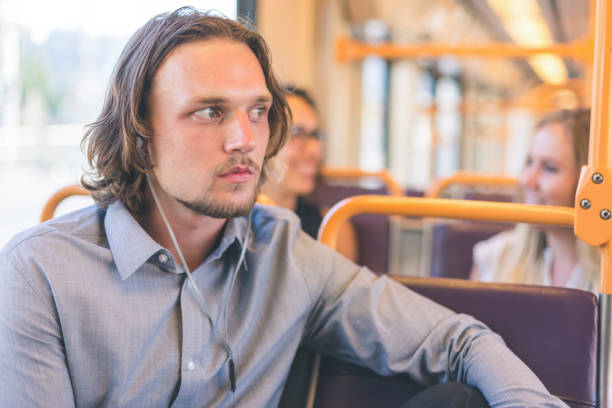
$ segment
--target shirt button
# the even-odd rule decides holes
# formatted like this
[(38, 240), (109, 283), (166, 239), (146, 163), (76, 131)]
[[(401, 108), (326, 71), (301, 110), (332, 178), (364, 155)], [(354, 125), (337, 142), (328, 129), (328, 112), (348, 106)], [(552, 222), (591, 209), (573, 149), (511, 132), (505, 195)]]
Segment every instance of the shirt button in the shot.
[(187, 362), (187, 367), (188, 371), (193, 371), (195, 369), (196, 365), (194, 361), (193, 360), (189, 360), (188, 364)]
[(169, 259), (167, 255), (165, 253), (161, 253), (158, 257), (159, 262), (165, 264), (168, 260)]

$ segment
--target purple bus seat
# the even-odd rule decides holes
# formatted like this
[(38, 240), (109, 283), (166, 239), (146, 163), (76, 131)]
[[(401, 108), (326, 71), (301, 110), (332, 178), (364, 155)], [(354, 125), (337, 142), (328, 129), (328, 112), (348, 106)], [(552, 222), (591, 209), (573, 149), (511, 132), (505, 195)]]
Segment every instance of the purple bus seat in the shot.
[(409, 188), (410, 189), (408, 189), (404, 191), (404, 195), (408, 197), (424, 197), (424, 191), (420, 190), (417, 190)]
[[(358, 264), (366, 266), (377, 274), (387, 273), (388, 269), (389, 235), (389, 217), (384, 215), (360, 214), (351, 218), (357, 237), (359, 258)], [(351, 196), (368, 194), (369, 195), (388, 195), (386, 188), (368, 189), (356, 186), (336, 185), (320, 182), (313, 195), (313, 200), (318, 207), (322, 209), (327, 209), (343, 199)]]
[(388, 269), (389, 235), (389, 221), (388, 216), (367, 214), (361, 214), (351, 218), (357, 236), (358, 244), (358, 264), (366, 266), (378, 275), (387, 273)]
[(464, 199), (467, 200), (485, 201), (508, 202), (514, 202), (516, 198), (516, 195), (499, 193), (486, 193), (471, 191), (473, 192), (466, 192)]
[[(432, 299), (456, 311), (473, 315), (502, 336), (508, 346), (535, 372), (551, 393), (561, 398), (572, 408), (596, 407), (597, 326), (598, 322), (596, 298), (592, 293), (573, 289), (524, 285), (494, 284), (452, 279), (405, 277), (396, 277), (397, 280), (419, 293)], [(397, 407), (422, 388), (404, 376), (382, 377), (367, 369), (322, 356), (318, 380), (315, 407), (320, 408), (367, 407), (386, 408)]]
[(387, 189), (383, 187), (377, 188), (365, 188), (354, 185), (338, 184), (334, 184), (322, 181), (317, 184), (317, 186), (313, 194), (313, 201), (321, 208), (330, 207), (345, 198), (357, 195), (371, 194), (378, 195), (389, 195)]
[(468, 279), (473, 263), (472, 254), (472, 250), (475, 244), (513, 226), (512, 224), (468, 222), (446, 222), (437, 224), (433, 228), (431, 246), (430, 276), (463, 279)]

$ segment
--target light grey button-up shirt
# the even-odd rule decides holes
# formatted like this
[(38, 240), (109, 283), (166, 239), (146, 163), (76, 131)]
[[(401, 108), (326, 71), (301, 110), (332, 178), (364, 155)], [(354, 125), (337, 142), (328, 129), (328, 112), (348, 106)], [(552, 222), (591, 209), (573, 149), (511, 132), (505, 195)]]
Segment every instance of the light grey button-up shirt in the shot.
[[(493, 407), (553, 407), (565, 405), (548, 394), (537, 378), (505, 346), (502, 340), (473, 318), (451, 312), (387, 278), (358, 267), (301, 232), (299, 221), (292, 213), (278, 208), (257, 205), (252, 212), (252, 237), (244, 244), (247, 220), (243, 218), (228, 220), (219, 245), (192, 274), (206, 304), (202, 305), (170, 252), (151, 239), (119, 201), (105, 211), (90, 207), (40, 225), (15, 237), (0, 254), (0, 407), (18, 407), (190, 407), (231, 406), (234, 400), (239, 407), (268, 407), (277, 405), (295, 352), (301, 344), (371, 368), (382, 374), (406, 373), (425, 384), (454, 379), (479, 387)], [(234, 397), (229, 389), (227, 354), (223, 342), (224, 325), (222, 306), (227, 295), (227, 337), (235, 358), (237, 387)], [(233, 291), (228, 291), (242, 245), (247, 245), (245, 264), (239, 271)]]

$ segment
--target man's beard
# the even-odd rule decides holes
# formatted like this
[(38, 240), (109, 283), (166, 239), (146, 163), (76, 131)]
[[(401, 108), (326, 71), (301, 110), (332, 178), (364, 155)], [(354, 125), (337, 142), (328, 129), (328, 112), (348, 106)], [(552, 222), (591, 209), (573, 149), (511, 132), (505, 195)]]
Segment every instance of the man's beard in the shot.
[(213, 201), (202, 200), (194, 201), (186, 201), (176, 198), (177, 201), (187, 208), (199, 214), (214, 218), (230, 218), (239, 217), (248, 214), (254, 205), (258, 195), (259, 188), (256, 188), (253, 193), (252, 197), (245, 203), (237, 205), (232, 205), (220, 203)]
[[(207, 216), (213, 218), (233, 218), (247, 215), (253, 207), (257, 199), (260, 187), (263, 181), (259, 166), (245, 155), (241, 157), (233, 157), (219, 169), (215, 171), (215, 176), (221, 174), (238, 165), (248, 165), (253, 172), (254, 176), (258, 176), (258, 182), (250, 199), (241, 204), (234, 205), (216, 202), (215, 200), (209, 200), (203, 199), (190, 201), (182, 200), (176, 197), (175, 198), (180, 204), (198, 214)], [(235, 185), (233, 189), (236, 191), (247, 187), (242, 185)]]

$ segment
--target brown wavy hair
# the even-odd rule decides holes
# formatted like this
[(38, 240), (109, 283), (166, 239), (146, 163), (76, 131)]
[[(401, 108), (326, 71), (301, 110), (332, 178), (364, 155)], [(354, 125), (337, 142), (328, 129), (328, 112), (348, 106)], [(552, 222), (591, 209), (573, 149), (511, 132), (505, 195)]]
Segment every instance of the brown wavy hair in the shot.
[(83, 186), (90, 191), (99, 206), (106, 207), (119, 199), (131, 212), (140, 212), (144, 209), (146, 180), (145, 175), (153, 167), (147, 141), (153, 136), (149, 120), (147, 103), (154, 76), (167, 55), (176, 47), (187, 42), (215, 39), (229, 39), (246, 44), (254, 53), (263, 71), (267, 87), (273, 99), (268, 115), (270, 136), (264, 160), (264, 164), (279, 151), (285, 142), (288, 134), (290, 115), (285, 98), (285, 92), (272, 71), (270, 53), (262, 36), (248, 26), (246, 22), (238, 22), (189, 7), (182, 7), (173, 12), (161, 14), (151, 19), (130, 38), (117, 62), (107, 88), (105, 100), (101, 113), (96, 121), (88, 125), (81, 144), (86, 151), (92, 171), (85, 173), (81, 179)]

